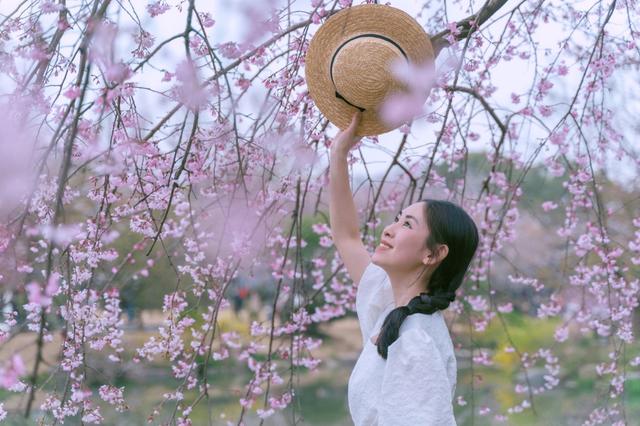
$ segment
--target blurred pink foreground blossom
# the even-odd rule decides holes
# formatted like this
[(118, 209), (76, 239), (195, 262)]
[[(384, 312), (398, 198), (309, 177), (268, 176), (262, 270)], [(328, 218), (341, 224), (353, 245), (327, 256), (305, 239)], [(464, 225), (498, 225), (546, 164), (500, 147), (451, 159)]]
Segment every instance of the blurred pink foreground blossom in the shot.
[(385, 124), (395, 127), (412, 119), (423, 112), (423, 106), (436, 79), (435, 67), (431, 61), (426, 62), (422, 64), (413, 64), (403, 60), (396, 60), (391, 65), (391, 70), (394, 77), (400, 82), (404, 84), (407, 90), (390, 93), (381, 106), (379, 111), (380, 117)]

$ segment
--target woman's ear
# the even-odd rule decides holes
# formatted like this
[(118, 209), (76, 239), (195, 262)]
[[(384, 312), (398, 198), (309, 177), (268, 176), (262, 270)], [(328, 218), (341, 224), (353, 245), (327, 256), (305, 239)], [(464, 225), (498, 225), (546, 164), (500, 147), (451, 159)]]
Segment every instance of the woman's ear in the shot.
[(449, 250), (448, 246), (444, 244), (441, 244), (437, 249), (437, 262), (440, 262), (444, 260), (448, 254)]
[(423, 264), (427, 265), (434, 264), (438, 263), (445, 259), (449, 252), (448, 246), (444, 244), (440, 244), (435, 252), (430, 252), (433, 254), (426, 254), (423, 259)]

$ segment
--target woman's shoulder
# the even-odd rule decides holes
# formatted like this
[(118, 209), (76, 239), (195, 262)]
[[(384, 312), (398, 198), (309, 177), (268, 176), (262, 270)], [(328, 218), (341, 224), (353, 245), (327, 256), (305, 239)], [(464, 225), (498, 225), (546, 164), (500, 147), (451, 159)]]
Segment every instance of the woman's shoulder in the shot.
[(357, 286), (355, 305), (362, 332), (363, 342), (366, 343), (366, 339), (370, 338), (370, 335), (375, 332), (374, 328), (382, 315), (389, 307), (393, 305), (393, 296), (386, 272), (380, 267), (371, 262), (365, 269), (360, 281)]
[(424, 328), (414, 327), (402, 331), (399, 336), (389, 347), (389, 357), (404, 362), (421, 362), (425, 360), (431, 362), (438, 358), (443, 368), (448, 364), (450, 359), (455, 357), (452, 345), (448, 342), (444, 341), (428, 332)]
[(388, 277), (384, 269), (377, 265), (371, 262), (366, 266), (360, 281), (360, 285), (364, 282), (370, 282), (372, 281), (378, 283), (384, 281)]
[(405, 330), (417, 329), (421, 329), (430, 334), (441, 330), (447, 327), (442, 314), (442, 311), (437, 311), (432, 314), (415, 313), (409, 316), (404, 320), (399, 332), (401, 333)]
[(388, 276), (384, 270), (380, 267), (372, 262), (366, 267), (358, 286), (356, 300), (358, 303), (358, 299), (368, 305), (374, 305), (381, 308), (386, 307), (393, 296)]
[(411, 362), (432, 357), (434, 352), (438, 352), (436, 345), (432, 337), (427, 332), (420, 328), (411, 328), (404, 330), (392, 344), (388, 347), (388, 356), (387, 360), (401, 360), (404, 362)]
[(423, 336), (421, 338), (430, 340), (442, 350), (448, 350), (452, 348), (452, 344), (450, 334), (443, 316), (442, 311), (437, 311), (432, 314), (421, 314), (417, 313), (408, 316), (403, 322), (400, 329), (399, 335), (407, 334), (407, 337)]

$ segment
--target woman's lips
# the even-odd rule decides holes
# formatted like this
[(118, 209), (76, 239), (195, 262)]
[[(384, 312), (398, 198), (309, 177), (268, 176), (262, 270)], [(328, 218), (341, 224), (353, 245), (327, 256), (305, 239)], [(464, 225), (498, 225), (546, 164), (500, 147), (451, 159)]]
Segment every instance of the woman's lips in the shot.
[(378, 247), (378, 248), (388, 250), (389, 250), (393, 247), (390, 247), (382, 243), (380, 243)]

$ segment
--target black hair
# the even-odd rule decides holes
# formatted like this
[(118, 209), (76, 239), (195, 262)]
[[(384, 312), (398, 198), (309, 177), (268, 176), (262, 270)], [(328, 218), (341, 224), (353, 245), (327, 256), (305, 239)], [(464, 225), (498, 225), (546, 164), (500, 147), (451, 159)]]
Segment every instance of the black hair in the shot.
[(472, 218), (459, 206), (449, 201), (429, 199), (419, 200), (425, 203), (425, 215), (430, 233), (425, 243), (426, 247), (432, 251), (436, 250), (438, 244), (444, 244), (448, 246), (449, 252), (432, 274), (428, 282), (427, 291), (411, 299), (406, 306), (401, 306), (394, 309), (387, 315), (384, 321), (376, 343), (378, 353), (386, 360), (388, 348), (398, 337), (401, 325), (408, 315), (415, 313), (432, 314), (437, 311), (446, 309), (455, 298), (455, 292), (462, 283), (466, 272), (477, 249), (479, 237), (477, 228)]

